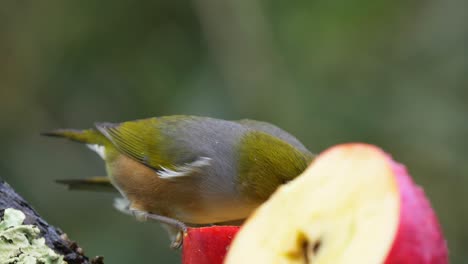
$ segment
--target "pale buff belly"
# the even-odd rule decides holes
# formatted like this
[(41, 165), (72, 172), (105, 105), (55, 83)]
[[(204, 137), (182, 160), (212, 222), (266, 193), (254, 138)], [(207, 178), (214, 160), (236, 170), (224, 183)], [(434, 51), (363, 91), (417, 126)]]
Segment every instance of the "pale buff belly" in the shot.
[(199, 224), (206, 224), (217, 223), (242, 219), (246, 218), (258, 205), (258, 204), (248, 202), (228, 197), (208, 197), (199, 191), (204, 188), (199, 188), (197, 179), (181, 179), (173, 180), (160, 178), (154, 170), (145, 166), (134, 160), (123, 155), (119, 155), (113, 161), (108, 163), (107, 170), (112, 182), (121, 193), (125, 197), (129, 200), (132, 208), (177, 219), (186, 223)]

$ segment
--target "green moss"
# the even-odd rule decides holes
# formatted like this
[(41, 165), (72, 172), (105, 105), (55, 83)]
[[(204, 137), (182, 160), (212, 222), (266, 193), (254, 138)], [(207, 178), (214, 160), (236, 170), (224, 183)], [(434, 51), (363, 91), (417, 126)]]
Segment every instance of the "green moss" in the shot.
[(0, 263), (5, 264), (39, 264), (66, 264), (62, 256), (57, 254), (45, 244), (44, 238), (39, 238), (40, 231), (36, 226), (30, 225), (23, 225), (25, 215), (19, 210), (9, 208), (4, 211), (4, 215), (3, 219), (0, 223)]

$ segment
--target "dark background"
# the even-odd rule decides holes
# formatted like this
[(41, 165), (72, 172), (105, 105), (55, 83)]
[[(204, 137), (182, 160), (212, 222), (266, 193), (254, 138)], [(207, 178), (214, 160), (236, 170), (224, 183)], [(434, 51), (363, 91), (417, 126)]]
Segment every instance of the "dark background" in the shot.
[(352, 141), (363, 141), (379, 145), (408, 167), (417, 182), (424, 187), (438, 214), (449, 244), (452, 263), (461, 263), (468, 258), (467, 199), (468, 115), (468, 2), (463, 0), (415, 1), (327, 1), (323, 0), (281, 1), (240, 0), (236, 1), (199, 0), (189, 1), (131, 1), (117, 0), (49, 1), (3, 1), (0, 5), (0, 174), (47, 219), (64, 230), (83, 247), (88, 255), (104, 255), (107, 263), (178, 263), (179, 253), (168, 248), (167, 236), (158, 225), (139, 222), (112, 209), (112, 195), (68, 191), (53, 183), (54, 179), (104, 175), (102, 160), (81, 145), (39, 137), (39, 132), (58, 127), (88, 128), (96, 121), (114, 122), (171, 114), (196, 114), (228, 119), (250, 118), (272, 122), (295, 135), (315, 153), (335, 144)]

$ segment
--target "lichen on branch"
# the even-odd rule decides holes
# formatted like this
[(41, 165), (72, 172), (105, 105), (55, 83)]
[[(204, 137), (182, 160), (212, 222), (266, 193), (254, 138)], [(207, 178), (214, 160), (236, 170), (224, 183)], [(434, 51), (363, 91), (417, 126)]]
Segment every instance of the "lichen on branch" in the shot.
[(10, 264), (16, 263), (33, 264), (37, 263), (52, 264), (67, 264), (63, 259), (63, 256), (56, 253), (45, 244), (45, 239), (41, 237), (39, 228), (33, 225), (28, 225), (22, 224), (26, 216), (21, 211), (11, 208), (7, 208), (4, 212), (3, 220), (0, 223), (0, 257), (1, 263)]

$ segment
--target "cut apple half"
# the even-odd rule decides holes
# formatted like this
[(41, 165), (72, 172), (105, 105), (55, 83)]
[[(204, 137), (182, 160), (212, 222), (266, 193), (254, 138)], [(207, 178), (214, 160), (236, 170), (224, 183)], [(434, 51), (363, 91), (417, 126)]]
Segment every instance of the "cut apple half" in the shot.
[(237, 235), (226, 258), (226, 263), (336, 263), (448, 263), (446, 244), (434, 213), (420, 188), (414, 184), (403, 166), (396, 163), (378, 147), (365, 144), (351, 143), (333, 147), (322, 153), (304, 173), (291, 182), (283, 186), (249, 218)]

